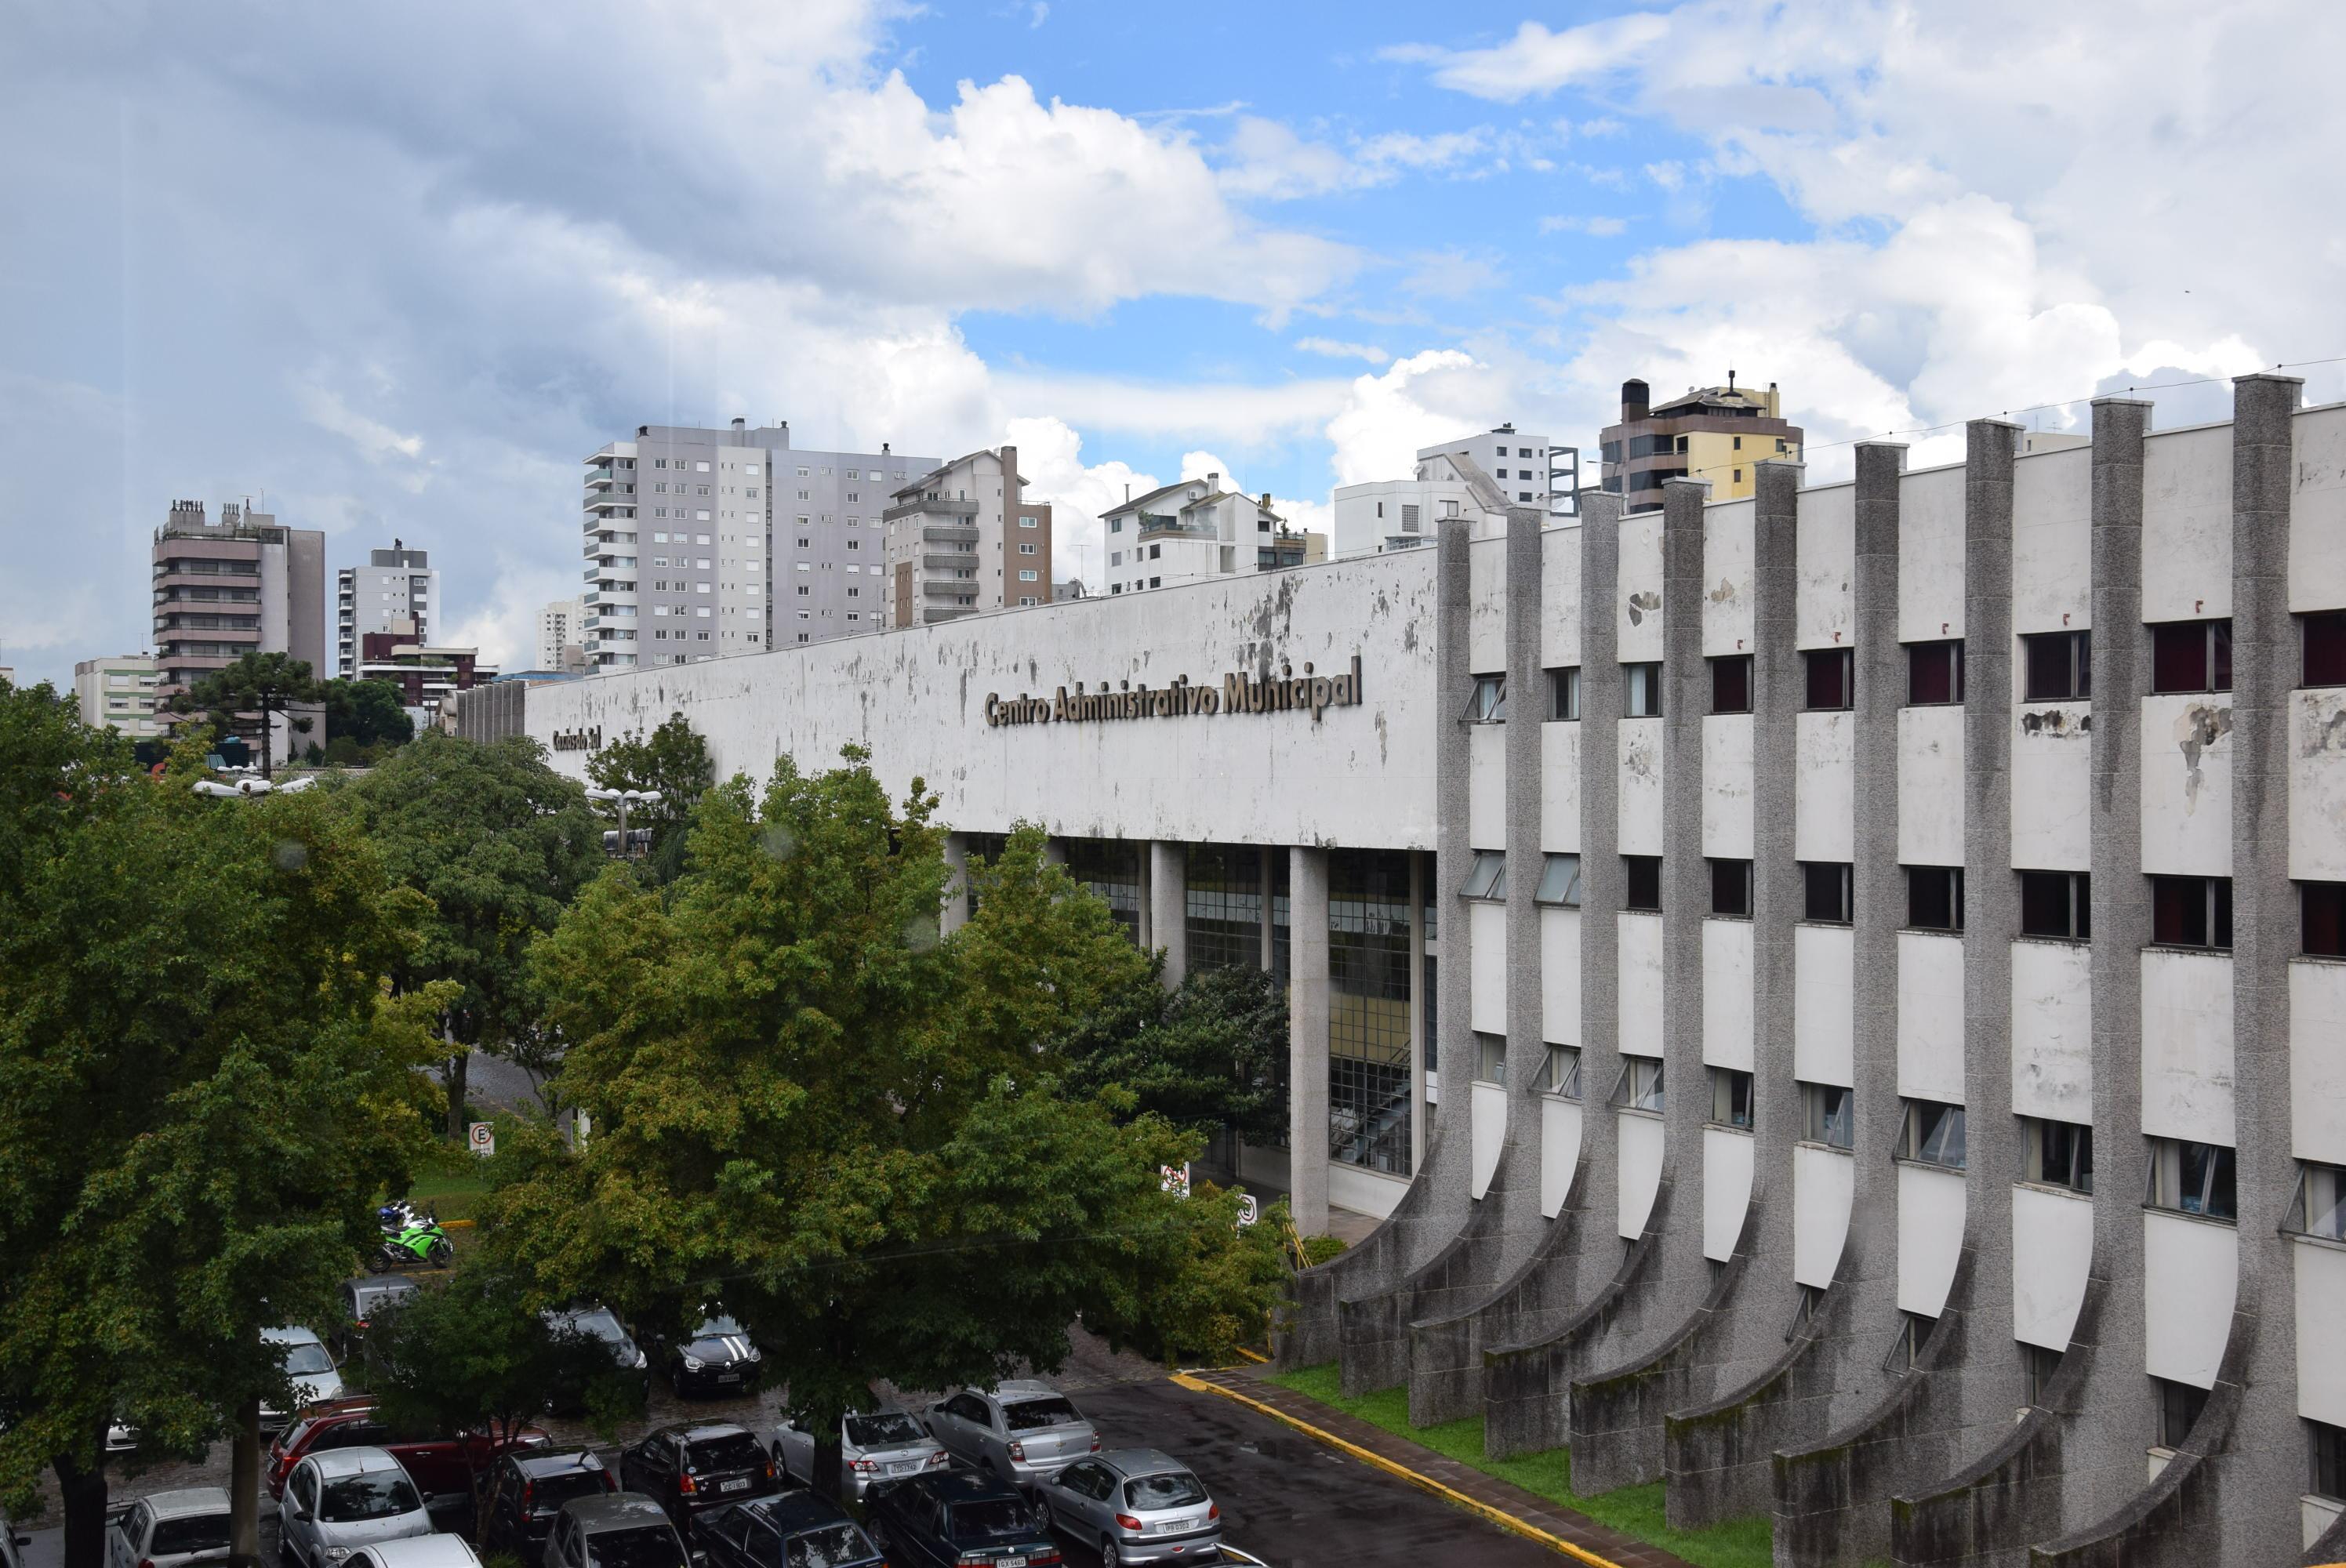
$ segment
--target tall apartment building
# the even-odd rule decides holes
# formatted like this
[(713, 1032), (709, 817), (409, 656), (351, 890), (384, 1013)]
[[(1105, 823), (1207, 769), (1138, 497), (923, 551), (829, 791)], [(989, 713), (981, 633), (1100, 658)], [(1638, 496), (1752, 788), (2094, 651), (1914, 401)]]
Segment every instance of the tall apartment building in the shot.
[(1420, 448), (1416, 455), (1421, 463), (1438, 456), (1462, 454), (1474, 462), (1505, 495), (1508, 504), (1535, 506), (1557, 523), (1578, 514), (1579, 453), (1576, 447), (1553, 445), (1546, 437), (1518, 433), (1511, 421), (1487, 432), (1470, 434)]
[(599, 669), (685, 663), (879, 628), (885, 612), (883, 514), (892, 489), (939, 465), (937, 459), (895, 454), (884, 444), (880, 454), (792, 449), (788, 424), (752, 428), (737, 417), (727, 429), (639, 425), (634, 439), (611, 443), (586, 460), (584, 638), (589, 660)]
[(75, 687), (82, 722), (87, 726), (110, 728), (137, 739), (163, 735), (164, 726), (157, 717), (157, 693), (160, 680), (155, 656), (143, 653), (78, 661), (75, 668)]
[(156, 534), (151, 554), (155, 651), (160, 680), (156, 696), (166, 701), (208, 674), (252, 651), (284, 652), (309, 664), (316, 674), (326, 672), (324, 534), (280, 526), (272, 515), (223, 503), (217, 524), (209, 522), (200, 501), (173, 501), (166, 524)]
[[(884, 514), (887, 575), (886, 626), (900, 627), (941, 622), (996, 609), (1042, 605), (1051, 601), (1053, 575), (1053, 510), (1050, 504), (1025, 500), (1015, 445), (982, 450), (932, 467), (893, 491)], [(786, 614), (790, 603), (786, 594), (779, 607)]]
[(1651, 403), (1647, 383), (1636, 378), (1623, 382), (1621, 423), (1600, 433), (1601, 482), (1605, 492), (1622, 495), (1628, 512), (1648, 511), (1662, 505), (1664, 482), (1677, 476), (1709, 482), (1719, 500), (1747, 498), (1756, 494), (1758, 465), (1761, 461), (1800, 461), (1804, 446), (1804, 431), (1782, 419), (1780, 393), (1773, 382), (1761, 392), (1736, 386), (1732, 370), (1725, 386), (1689, 389), (1684, 396), (1660, 404)]
[(405, 549), (403, 541), (395, 538), (392, 548), (372, 550), (366, 565), (344, 567), (338, 572), (336, 675), (344, 679), (356, 678), (363, 656), (363, 639), (369, 635), (406, 630), (411, 641), (429, 641), (440, 598), (439, 574), (428, 564), (428, 551)]
[(1106, 540), (1107, 593), (1117, 595), (1162, 588), (1228, 575), (1303, 564), (1304, 536), (1285, 529), (1267, 491), (1258, 497), (1223, 488), (1219, 472), (1158, 488), (1101, 514)]
[(577, 598), (548, 602), (541, 610), (536, 629), (536, 657), (531, 668), (545, 671), (560, 671), (567, 668), (568, 650), (584, 648), (583, 606)]

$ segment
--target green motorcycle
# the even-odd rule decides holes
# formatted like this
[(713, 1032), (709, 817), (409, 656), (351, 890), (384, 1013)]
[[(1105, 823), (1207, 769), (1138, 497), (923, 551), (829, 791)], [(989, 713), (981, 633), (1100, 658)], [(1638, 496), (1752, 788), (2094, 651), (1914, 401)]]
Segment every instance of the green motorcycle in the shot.
[(417, 1211), (403, 1202), (384, 1206), (378, 1214), (382, 1234), (373, 1264), (377, 1272), (390, 1273), (419, 1264), (443, 1268), (454, 1261), (454, 1244), (435, 1217)]

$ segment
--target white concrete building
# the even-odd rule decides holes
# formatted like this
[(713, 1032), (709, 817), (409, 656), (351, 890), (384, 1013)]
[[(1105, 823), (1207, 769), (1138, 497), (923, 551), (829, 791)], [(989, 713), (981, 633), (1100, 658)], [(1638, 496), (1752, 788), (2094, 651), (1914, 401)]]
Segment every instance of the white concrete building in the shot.
[(1347, 556), (1414, 547), (1434, 542), (1443, 520), (1464, 518), (1478, 534), (1503, 521), (1512, 503), (1477, 461), (1464, 453), (1437, 452), (1419, 459), (1410, 478), (1337, 487), (1332, 495), (1333, 530), (1337, 555)]
[(409, 549), (397, 538), (392, 548), (371, 550), (367, 565), (341, 568), (337, 574), (337, 624), (335, 675), (343, 679), (358, 679), (366, 636), (396, 631), (426, 641), (439, 622), (440, 574), (429, 565), (428, 551)]
[(159, 675), (154, 656), (142, 653), (78, 661), (75, 667), (75, 689), (82, 722), (87, 726), (110, 728), (135, 738), (159, 737), (167, 732), (156, 717)]
[(1051, 602), (1054, 518), (1051, 504), (1025, 499), (1015, 445), (998, 451), (982, 450), (933, 468), (894, 489), (884, 514), (887, 583), (882, 625), (898, 627), (933, 624), (1004, 608), (1028, 607)]
[(1489, 431), (1466, 434), (1418, 449), (1420, 462), (1443, 454), (1458, 454), (1473, 459), (1505, 495), (1510, 505), (1531, 505), (1545, 513), (1553, 524), (1576, 516), (1579, 474), (1577, 448), (1554, 445), (1546, 436), (1518, 433), (1511, 421)]
[(576, 598), (548, 602), (541, 610), (538, 619), (533, 668), (546, 671), (562, 671), (568, 667), (566, 650), (579, 650), (583, 656), (585, 630), (582, 601)]
[(1158, 488), (1103, 514), (1107, 595), (1119, 595), (1181, 585), (1230, 575), (1300, 565), (1304, 560), (1305, 539), (1285, 529), (1266, 492), (1258, 497), (1223, 488), (1219, 472)]
[(2016, 426), (1975, 421), (1964, 463), (1909, 472), (1897, 444), (1861, 444), (1853, 481), (1806, 485), (1799, 464), (1762, 463), (1756, 496), (1712, 504), (1699, 481), (1669, 481), (1663, 508), (1624, 517), (1608, 495), (1567, 526), (1518, 506), (1500, 529), (1443, 522), (1435, 545), (801, 649), (715, 668), (529, 688), (519, 721), (538, 738), (621, 736), (681, 709), (709, 739), (719, 770), (825, 767), (854, 740), (893, 791), (924, 777), (964, 858), (1031, 820), (1168, 965), (1263, 964), (1288, 982), (1291, 1086), (1285, 1147), (1236, 1151), (1243, 1173), (1289, 1187), (1306, 1231), (1337, 1205), (1390, 1217), (1363, 1245), (1302, 1276), (1281, 1359), (1341, 1361), (1347, 1388), (1408, 1386), (1414, 1420), (1480, 1416), (1494, 1454), (1568, 1446), (1577, 1489), (1661, 1481), (1675, 1526), (1770, 1514), (1779, 1563), (2258, 1565), (2346, 1557), (2346, 1368), (2330, 1317), (2346, 1283), (2346, 404), (2300, 409), (2294, 379), (2243, 377), (2232, 423), (2153, 432), (2146, 402), (2097, 401), (2090, 444), (2021, 455)]

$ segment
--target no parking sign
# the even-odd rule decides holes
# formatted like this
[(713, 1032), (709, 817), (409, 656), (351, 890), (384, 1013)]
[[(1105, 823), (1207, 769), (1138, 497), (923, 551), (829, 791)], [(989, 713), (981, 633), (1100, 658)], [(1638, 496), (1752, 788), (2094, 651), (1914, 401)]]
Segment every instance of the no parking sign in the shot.
[(468, 1125), (468, 1145), (473, 1152), (483, 1156), (494, 1156), (495, 1150), (494, 1127), (491, 1123), (474, 1123)]

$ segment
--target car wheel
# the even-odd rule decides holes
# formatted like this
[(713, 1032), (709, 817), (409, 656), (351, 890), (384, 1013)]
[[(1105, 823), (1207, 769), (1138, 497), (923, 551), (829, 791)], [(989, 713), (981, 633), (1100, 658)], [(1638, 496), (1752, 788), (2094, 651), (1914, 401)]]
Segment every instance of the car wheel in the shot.
[(1101, 1540), (1100, 1555), (1102, 1568), (1119, 1568), (1122, 1561), (1117, 1541), (1111, 1536), (1104, 1535)]

